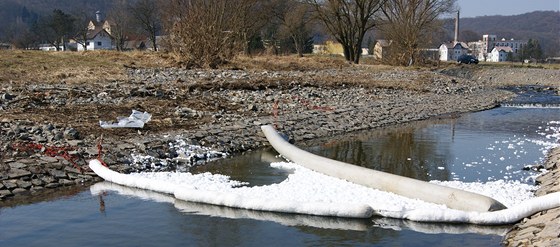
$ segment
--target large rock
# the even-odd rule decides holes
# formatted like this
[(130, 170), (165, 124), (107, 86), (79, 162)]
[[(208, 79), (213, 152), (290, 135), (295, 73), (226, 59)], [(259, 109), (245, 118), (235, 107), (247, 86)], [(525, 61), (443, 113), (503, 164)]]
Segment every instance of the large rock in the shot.
[(59, 179), (63, 178), (67, 178), (67, 176), (65, 172), (60, 170), (54, 169), (50, 169), (49, 168), (48, 173), (51, 175), (55, 178)]
[(28, 181), (25, 181), (19, 180), (15, 183), (17, 184), (19, 188), (26, 189), (28, 189), (32, 187), (32, 183)]
[(9, 190), (0, 190), (0, 199), (1, 199), (5, 197), (11, 196), (14, 194)]
[(6, 189), (11, 190), (17, 188), (17, 180), (13, 180), (13, 179), (11, 180), (6, 180), (2, 182), (3, 184)]
[(9, 173), (8, 171), (8, 176), (10, 179), (14, 179), (22, 177), (28, 176), (32, 175), (30, 174), (32, 173), (26, 170), (20, 169), (10, 169)]

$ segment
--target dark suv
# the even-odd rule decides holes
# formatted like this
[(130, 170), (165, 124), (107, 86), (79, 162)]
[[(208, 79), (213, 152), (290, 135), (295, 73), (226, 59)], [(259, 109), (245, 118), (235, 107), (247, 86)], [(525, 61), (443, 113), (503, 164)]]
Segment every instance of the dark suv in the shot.
[(462, 64), (478, 64), (479, 62), (479, 60), (475, 57), (471, 55), (466, 55), (466, 54), (459, 56), (460, 57), (456, 61)]

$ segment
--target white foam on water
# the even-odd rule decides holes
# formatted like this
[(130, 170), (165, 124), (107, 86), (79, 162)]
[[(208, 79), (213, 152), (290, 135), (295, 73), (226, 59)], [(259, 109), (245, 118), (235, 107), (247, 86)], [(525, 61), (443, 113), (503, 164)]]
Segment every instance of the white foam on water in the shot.
[(533, 190), (537, 187), (510, 181), (496, 181), (484, 183), (467, 183), (456, 181), (445, 182), (433, 181), (433, 182), (490, 196), (505, 204), (509, 209), (492, 212), (469, 212), (450, 209), (443, 205), (439, 205), (405, 197), (373, 189), (317, 173), (293, 163), (279, 162), (270, 165), (278, 169), (289, 169), (293, 171), (285, 181), (277, 184), (249, 187), (246, 183), (230, 180), (227, 176), (207, 173), (201, 174), (160, 172), (152, 173), (120, 174), (104, 167), (98, 160), (91, 160), (90, 166), (94, 172), (106, 180), (118, 184), (170, 194), (181, 200), (253, 210), (339, 217), (358, 218), (368, 218), (374, 215), (425, 222), (455, 222), (481, 224), (503, 224), (515, 222), (536, 212), (549, 208), (560, 206), (560, 192), (537, 198), (533, 197)]

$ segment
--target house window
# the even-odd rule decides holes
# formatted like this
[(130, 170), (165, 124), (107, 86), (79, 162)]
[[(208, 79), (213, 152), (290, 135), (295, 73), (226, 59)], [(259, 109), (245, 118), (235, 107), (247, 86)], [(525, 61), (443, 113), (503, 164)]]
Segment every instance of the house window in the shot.
[(98, 47), (99, 46), (102, 46), (102, 42), (97, 42)]
[(86, 42), (86, 46), (89, 46), (90, 44), (90, 42)]

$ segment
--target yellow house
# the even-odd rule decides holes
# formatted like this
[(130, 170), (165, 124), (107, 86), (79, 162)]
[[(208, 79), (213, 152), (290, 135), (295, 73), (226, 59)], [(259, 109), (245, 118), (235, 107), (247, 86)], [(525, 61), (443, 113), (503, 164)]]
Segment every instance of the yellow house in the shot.
[(315, 54), (330, 55), (343, 55), (343, 48), (341, 44), (335, 41), (329, 41), (326, 41), (324, 45), (314, 45), (313, 53)]
[(326, 50), (327, 54), (333, 54), (344, 55), (344, 51), (342, 45), (339, 43), (335, 41), (326, 41)]

